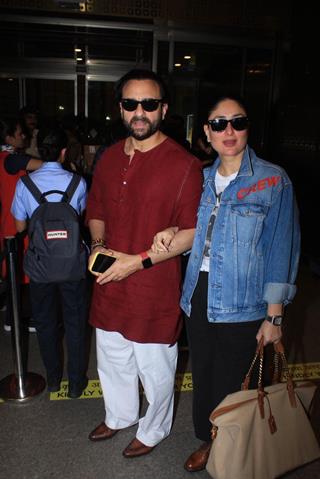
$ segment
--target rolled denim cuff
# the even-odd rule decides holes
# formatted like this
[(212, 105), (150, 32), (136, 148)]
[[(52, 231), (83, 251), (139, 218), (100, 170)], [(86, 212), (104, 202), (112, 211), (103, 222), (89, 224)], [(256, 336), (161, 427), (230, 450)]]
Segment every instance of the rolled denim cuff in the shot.
[(264, 287), (264, 291), (263, 298), (268, 304), (282, 304), (286, 305), (292, 301), (296, 293), (297, 287), (294, 285), (286, 283), (266, 283)]

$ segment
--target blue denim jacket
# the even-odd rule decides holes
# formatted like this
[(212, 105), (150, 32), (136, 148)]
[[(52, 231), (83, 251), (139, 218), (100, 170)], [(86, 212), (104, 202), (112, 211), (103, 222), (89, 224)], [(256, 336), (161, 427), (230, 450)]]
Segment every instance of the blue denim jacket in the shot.
[[(294, 283), (297, 273), (300, 249), (300, 233), (297, 209), (292, 184), (285, 171), (280, 167), (257, 157), (252, 149), (247, 147), (237, 176), (223, 192), (220, 206), (213, 228), (211, 242), (210, 269), (208, 279), (208, 309), (207, 313), (209, 322), (242, 322), (260, 319), (265, 316), (268, 303), (289, 303), (294, 297), (296, 290)], [(205, 173), (204, 187), (198, 211), (198, 219), (194, 241), (186, 273), (180, 306), (189, 317), (191, 312), (191, 300), (197, 283), (203, 255), (208, 224), (213, 207), (216, 202), (215, 175), (220, 162), (219, 157)]]

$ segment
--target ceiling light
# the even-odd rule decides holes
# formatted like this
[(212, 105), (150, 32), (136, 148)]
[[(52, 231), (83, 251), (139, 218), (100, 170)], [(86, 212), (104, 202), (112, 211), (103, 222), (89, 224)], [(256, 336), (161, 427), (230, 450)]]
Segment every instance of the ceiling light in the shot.
[(80, 52), (83, 50), (80, 48), (75, 48), (74, 51), (76, 52)]
[(81, 57), (77, 57), (76, 59), (77, 61), (81, 61), (84, 59)]
[(186, 55), (185, 54), (184, 59), (190, 60), (191, 58), (191, 56), (190, 55)]
[(181, 63), (175, 63), (174, 66), (177, 67), (181, 67), (182, 66)]

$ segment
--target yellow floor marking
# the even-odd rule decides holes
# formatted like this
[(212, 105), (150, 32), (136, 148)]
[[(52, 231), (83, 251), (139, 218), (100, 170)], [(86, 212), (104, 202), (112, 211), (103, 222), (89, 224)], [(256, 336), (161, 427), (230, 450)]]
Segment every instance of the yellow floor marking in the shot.
[[(320, 363), (301, 363), (299, 364), (289, 364), (289, 369), (294, 380), (305, 380), (320, 379)], [(188, 373), (177, 373), (175, 381), (175, 392), (190, 392), (193, 390), (192, 375), (189, 371)], [(88, 386), (79, 399), (102, 398), (102, 393), (99, 380), (89, 380)], [(50, 400), (62, 400), (67, 399), (68, 382), (64, 380), (61, 384), (61, 390), (56, 393), (50, 393)]]
[(289, 364), (289, 370), (291, 374), (293, 379), (297, 381), (302, 380), (309, 380), (320, 379), (320, 363), (318, 362), (314, 362), (310, 363), (303, 363)]
[[(310, 363), (303, 363), (289, 364), (289, 369), (294, 380), (298, 381), (301, 380), (316, 380), (320, 379), (320, 362), (314, 362)], [(191, 372), (185, 373), (177, 373), (175, 381), (175, 392), (189, 392), (193, 391), (192, 376)], [(80, 398), (83, 399), (102, 398), (102, 392), (100, 387), (100, 383), (98, 379), (89, 380), (87, 387)], [(50, 393), (50, 400), (64, 400), (68, 399), (67, 395), (68, 387), (68, 381), (62, 381), (60, 391), (55, 393)], [(6, 402), (1, 399), (0, 398), (0, 403)]]
[[(99, 380), (89, 380), (87, 388), (79, 399), (102, 398), (102, 392)], [(192, 391), (192, 377), (191, 373), (180, 374), (176, 374), (175, 387), (175, 391), (180, 391), (184, 392), (188, 391)], [(50, 400), (61, 400), (70, 399), (67, 397), (68, 385), (68, 381), (62, 381), (60, 391), (55, 393), (50, 393)]]

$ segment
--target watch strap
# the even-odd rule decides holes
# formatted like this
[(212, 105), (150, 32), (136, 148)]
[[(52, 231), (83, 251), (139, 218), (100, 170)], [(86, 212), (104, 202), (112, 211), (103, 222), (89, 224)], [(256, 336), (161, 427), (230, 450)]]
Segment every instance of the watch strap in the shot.
[(283, 316), (281, 315), (267, 315), (265, 319), (272, 324), (277, 326), (281, 326), (283, 320)]
[(142, 264), (144, 269), (145, 269), (149, 268), (153, 266), (152, 260), (151, 259), (146, 251), (139, 253), (139, 254), (142, 260)]

